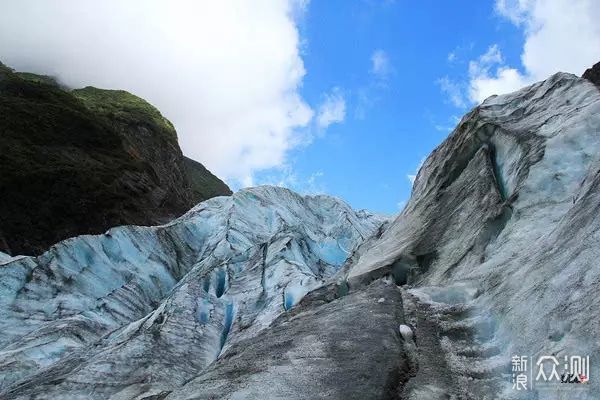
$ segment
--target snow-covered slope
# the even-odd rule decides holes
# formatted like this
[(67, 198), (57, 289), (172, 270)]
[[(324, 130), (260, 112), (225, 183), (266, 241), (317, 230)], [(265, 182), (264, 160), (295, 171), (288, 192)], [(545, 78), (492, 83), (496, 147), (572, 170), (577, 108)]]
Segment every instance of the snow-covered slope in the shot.
[(118, 393), (125, 398), (132, 398), (141, 393), (151, 393), (155, 386), (164, 389), (181, 385), (215, 360), (228, 347), (237, 341), (254, 336), (301, 299), (308, 291), (321, 285), (341, 267), (360, 242), (377, 232), (383, 219), (363, 211), (354, 213), (344, 202), (326, 196), (302, 197), (288, 190), (274, 187), (261, 187), (241, 191), (230, 197), (219, 197), (202, 203), (172, 223), (157, 227), (124, 226), (112, 229), (103, 235), (78, 237), (61, 242), (40, 257), (4, 260), (0, 267), (0, 388), (10, 393), (16, 382), (25, 379), (25, 383), (15, 386), (20, 396), (42, 398), (89, 398), (107, 398)]

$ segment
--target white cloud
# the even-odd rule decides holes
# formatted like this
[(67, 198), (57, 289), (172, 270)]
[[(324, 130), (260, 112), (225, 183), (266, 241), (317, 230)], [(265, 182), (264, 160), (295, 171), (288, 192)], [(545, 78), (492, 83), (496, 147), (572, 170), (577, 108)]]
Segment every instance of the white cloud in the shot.
[(514, 91), (528, 84), (533, 82), (532, 78), (521, 75), (518, 70), (504, 66), (504, 59), (496, 43), (488, 48), (488, 50), (476, 60), (472, 60), (469, 64), (469, 77), (470, 81), (468, 91), (468, 96), (471, 102), (478, 103), (482, 102), (486, 98), (494, 94), (500, 94)]
[(464, 97), (462, 85), (460, 83), (452, 81), (448, 76), (442, 78), (437, 80), (437, 84), (439, 85), (442, 92), (447, 96), (449, 101), (456, 107), (462, 108), (466, 107), (466, 101)]
[(392, 69), (388, 54), (383, 50), (379, 49), (374, 51), (371, 57), (371, 68), (370, 72), (374, 75), (381, 79), (386, 79), (389, 75), (391, 73)]
[(519, 71), (513, 68), (503, 67), (499, 67), (493, 76), (485, 74), (472, 77), (469, 90), (469, 98), (475, 103), (480, 103), (488, 97), (495, 94), (502, 94), (512, 92), (536, 81), (531, 77), (522, 75)]
[(441, 78), (436, 81), (442, 91), (453, 105), (459, 108), (465, 108), (471, 102), (481, 102), (478, 96), (482, 93), (487, 93), (487, 91), (482, 89), (491, 89), (487, 86), (493, 86), (493, 83), (486, 82), (490, 79), (490, 70), (497, 65), (503, 62), (502, 55), (497, 45), (491, 45), (487, 51), (476, 60), (470, 61), (468, 71), (470, 82), (469, 84), (459, 81), (452, 80), (447, 76)]
[(204, 163), (216, 173), (230, 180), (251, 184), (254, 172), (284, 164), (288, 151), (298, 143), (298, 129), (308, 126), (314, 113), (298, 93), (305, 71), (299, 52), (299, 36), (295, 18), (303, 12), (308, 0), (223, 0), (210, 2), (190, 0), (163, 1), (153, 0), (54, 0), (0, 0), (0, 60), (16, 69), (55, 75), (73, 88), (87, 85), (128, 90), (146, 99), (158, 107), (176, 126), (184, 153)]
[(474, 42), (466, 42), (456, 46), (452, 51), (448, 53), (447, 57), (447, 61), (449, 65), (458, 64), (464, 64), (463, 58), (472, 50), (474, 46)]
[(369, 109), (370, 109), (380, 100), (382, 92), (389, 89), (389, 78), (394, 73), (394, 69), (391, 63), (388, 55), (384, 50), (378, 49), (373, 52), (371, 56), (371, 66), (369, 70), (369, 78), (367, 82), (356, 89), (356, 103), (354, 115), (357, 119), (361, 120), (365, 118)]
[(279, 186), (289, 188), (303, 195), (314, 195), (326, 193), (326, 187), (322, 180), (325, 174), (321, 171), (318, 171), (311, 174), (307, 177), (300, 177), (290, 164), (286, 164), (275, 170), (270, 171), (268, 175), (262, 178), (259, 183), (261, 185), (268, 185)]
[(497, 0), (495, 8), (498, 14), (523, 29), (524, 35), (524, 43), (521, 59), (523, 72), (516, 68), (504, 64), (497, 46), (491, 46), (495, 51), (492, 58), (474, 61), (476, 69), (470, 72), (470, 81), (469, 96), (472, 101), (479, 102), (493, 94), (501, 94), (513, 91), (525, 85), (544, 79), (556, 72), (562, 71), (581, 75), (585, 69), (597, 62), (600, 56), (600, 26), (597, 22), (600, 18), (600, 3), (596, 0)]
[(497, 0), (495, 5), (495, 9), (497, 13), (503, 16), (508, 19), (516, 25), (520, 25), (527, 21), (527, 17), (528, 11), (533, 6), (534, 0)]
[(335, 87), (330, 94), (326, 94), (323, 102), (319, 108), (316, 122), (319, 129), (325, 129), (334, 123), (340, 123), (344, 121), (346, 113), (346, 103), (343, 95), (340, 89)]
[[(455, 106), (463, 108), (469, 103), (480, 103), (491, 95), (511, 92), (529, 84), (542, 80), (559, 71), (581, 75), (585, 69), (596, 63), (600, 57), (600, 25), (596, 24), (600, 17), (600, 2), (593, 0), (496, 0), (495, 10), (498, 15), (522, 29), (524, 40), (520, 67), (507, 64), (498, 45), (492, 44), (485, 53), (469, 63), (468, 78), (454, 81), (446, 77), (437, 81), (441, 89)], [(456, 61), (456, 50), (448, 55), (448, 62)]]
[(469, 76), (477, 76), (488, 73), (491, 67), (495, 65), (503, 62), (502, 55), (498, 47), (495, 43), (494, 45), (490, 46), (487, 51), (476, 60), (469, 62)]

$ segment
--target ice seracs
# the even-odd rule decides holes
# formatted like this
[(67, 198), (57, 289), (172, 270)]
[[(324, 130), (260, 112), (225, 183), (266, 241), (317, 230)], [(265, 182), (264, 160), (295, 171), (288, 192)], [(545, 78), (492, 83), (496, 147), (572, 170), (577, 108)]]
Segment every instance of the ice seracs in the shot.
[[(3, 259), (0, 269), (1, 304), (0, 315), (0, 387), (5, 390), (19, 380), (28, 379), (34, 387), (42, 379), (41, 368), (70, 376), (60, 385), (53, 385), (49, 397), (64, 391), (75, 397), (84, 395), (89, 388), (82, 382), (97, 381), (97, 396), (105, 398), (131, 385), (133, 377), (150, 376), (156, 383), (179, 384), (216, 360), (226, 347), (238, 340), (256, 335), (280, 314), (289, 310), (309, 291), (321, 285), (339, 269), (358, 244), (376, 232), (384, 219), (365, 212), (358, 213), (339, 200), (325, 196), (303, 197), (283, 188), (261, 187), (243, 190), (230, 197), (218, 197), (202, 203), (177, 220), (159, 227), (125, 226), (111, 229), (105, 235), (81, 236), (63, 241), (38, 258)], [(157, 345), (165, 354), (151, 367), (145, 365), (156, 357)], [(178, 379), (169, 378), (168, 370), (177, 364)]]

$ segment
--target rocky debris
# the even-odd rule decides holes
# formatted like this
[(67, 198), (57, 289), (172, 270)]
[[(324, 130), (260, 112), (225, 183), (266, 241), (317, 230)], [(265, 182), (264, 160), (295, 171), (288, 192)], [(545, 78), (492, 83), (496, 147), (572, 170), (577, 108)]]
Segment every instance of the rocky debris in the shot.
[(598, 86), (600, 86), (600, 61), (593, 66), (594, 67), (589, 68), (583, 73), (582, 78), (586, 79)]
[(414, 337), (412, 329), (407, 325), (403, 324), (402, 323), (399, 327), (399, 331), (403, 339), (407, 342), (412, 342), (414, 341)]

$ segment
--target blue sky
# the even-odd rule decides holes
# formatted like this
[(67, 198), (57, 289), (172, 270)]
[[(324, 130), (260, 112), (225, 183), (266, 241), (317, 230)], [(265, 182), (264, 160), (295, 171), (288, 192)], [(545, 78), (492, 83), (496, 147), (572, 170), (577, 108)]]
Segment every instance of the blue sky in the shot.
[(463, 114), (490, 95), (508, 93), (560, 71), (580, 74), (600, 58), (599, 0), (458, 0), (454, 1), (374, 0), (106, 0), (0, 1), (0, 61), (18, 70), (53, 75), (68, 87), (92, 86), (127, 90), (149, 101), (175, 124), (183, 154), (203, 163), (235, 189), (262, 184), (279, 184), (306, 194), (325, 193), (343, 198), (354, 207), (390, 214), (398, 212), (411, 193), (410, 175), (414, 175), (421, 161), (446, 137)]
[[(414, 173), (423, 158), (448, 135), (459, 117), (471, 107), (470, 102), (461, 107), (454, 105), (441, 90), (439, 80), (445, 77), (459, 81), (465, 77), (468, 61), (484, 53), (492, 43), (500, 45), (507, 63), (518, 64), (522, 43), (522, 36), (518, 28), (498, 17), (492, 1), (460, 2), (421, 1), (417, 2), (399, 1), (392, 2), (354, 1), (312, 1), (299, 27), (303, 43), (301, 53), (307, 73), (300, 91), (309, 104), (318, 104), (326, 93), (337, 87), (343, 95), (347, 106), (344, 122), (330, 125), (323, 135), (318, 135), (310, 145), (296, 149), (291, 155), (290, 164), (295, 176), (294, 184), (301, 189), (322, 191), (343, 198), (355, 207), (386, 213), (395, 213), (410, 196), (411, 184), (407, 176)], [(385, 70), (378, 74), (373, 71), (373, 54), (380, 54), (388, 61)], [(265, 171), (263, 177), (272, 175), (274, 171)]]

